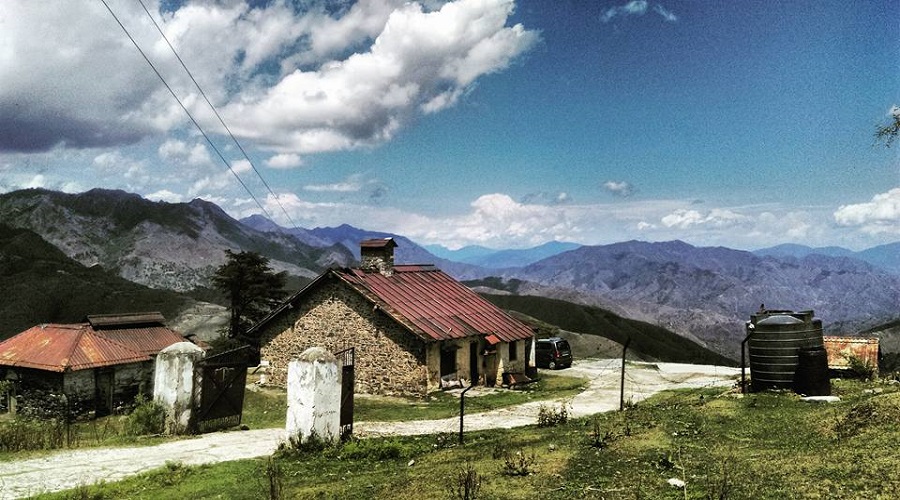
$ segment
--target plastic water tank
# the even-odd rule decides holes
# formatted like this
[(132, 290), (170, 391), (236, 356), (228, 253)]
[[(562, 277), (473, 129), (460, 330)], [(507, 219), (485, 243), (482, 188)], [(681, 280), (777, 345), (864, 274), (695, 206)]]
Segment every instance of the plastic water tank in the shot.
[(795, 385), (795, 376), (798, 366), (801, 349), (824, 349), (822, 326), (821, 321), (813, 318), (813, 311), (798, 312), (776, 311), (751, 316), (753, 331), (748, 343), (752, 389), (758, 391), (769, 389), (793, 389)]

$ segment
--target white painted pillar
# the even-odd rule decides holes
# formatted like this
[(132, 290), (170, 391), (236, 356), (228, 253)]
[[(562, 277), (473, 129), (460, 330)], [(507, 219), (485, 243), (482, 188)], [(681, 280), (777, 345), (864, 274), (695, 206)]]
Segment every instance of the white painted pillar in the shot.
[(340, 439), (341, 370), (336, 358), (326, 349), (319, 347), (313, 347), (301, 354), (299, 358), (290, 362), (288, 366), (287, 389), (288, 402), (286, 424), (286, 432), (289, 440), (297, 444), (307, 442), (314, 433), (322, 441), (333, 442)]
[(154, 385), (154, 400), (166, 408), (166, 433), (171, 434), (185, 434), (192, 431), (193, 417), (193, 410), (199, 402), (201, 387), (197, 365), (205, 357), (205, 352), (193, 343), (187, 342), (181, 342), (172, 345), (161, 351), (158, 355), (155, 362)]

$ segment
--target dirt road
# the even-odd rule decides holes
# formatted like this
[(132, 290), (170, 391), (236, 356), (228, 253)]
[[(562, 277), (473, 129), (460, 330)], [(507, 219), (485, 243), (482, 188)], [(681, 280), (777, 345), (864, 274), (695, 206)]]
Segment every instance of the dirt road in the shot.
[[(60, 452), (40, 458), (11, 462), (0, 462), (0, 499), (18, 498), (105, 481), (116, 481), (135, 474), (161, 467), (171, 461), (194, 465), (266, 456), (272, 453), (285, 438), (283, 428), (206, 434), (199, 437), (139, 448), (89, 449)], [(693, 388), (732, 385), (739, 374), (739, 369), (708, 366), (664, 363), (650, 364), (630, 364), (626, 365), (625, 398), (637, 402), (659, 391), (678, 388)], [(587, 377), (591, 382), (587, 390), (566, 402), (571, 416), (576, 417), (617, 409), (619, 404), (620, 360), (585, 360), (558, 374)], [(542, 401), (479, 413), (466, 414), (464, 422), (467, 431), (495, 428), (507, 428), (535, 424), (540, 405), (558, 405), (564, 401)], [(354, 431), (358, 436), (409, 435), (459, 431), (458, 417), (439, 420), (400, 422), (360, 422), (355, 424)], [(476, 411), (478, 404), (473, 400), (469, 411)]]

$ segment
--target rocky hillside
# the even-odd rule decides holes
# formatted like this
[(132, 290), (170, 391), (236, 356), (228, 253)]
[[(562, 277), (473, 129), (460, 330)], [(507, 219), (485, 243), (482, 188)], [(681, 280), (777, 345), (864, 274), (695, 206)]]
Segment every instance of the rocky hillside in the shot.
[(900, 278), (855, 259), (817, 255), (778, 258), (723, 248), (697, 248), (682, 242), (649, 243), (633, 241), (605, 246), (583, 247), (522, 268), (503, 271), (503, 276), (533, 282), (556, 289), (574, 291), (617, 304), (616, 311), (632, 318), (653, 322), (685, 336), (697, 338), (716, 351), (733, 357), (743, 333), (744, 321), (763, 304), (770, 308), (785, 309), (813, 309), (831, 333), (851, 333), (897, 317), (900, 313)]
[(159, 311), (170, 320), (176, 318), (180, 312), (193, 305), (193, 300), (172, 291), (151, 289), (128, 281), (105, 271), (98, 266), (88, 268), (71, 259), (33, 232), (0, 224), (0, 288), (5, 296), (0, 303), (0, 340), (38, 324), (52, 322), (63, 323), (80, 322), (89, 314), (120, 313), (142, 311)]
[(359, 245), (362, 240), (377, 238), (393, 238), (398, 245), (395, 251), (395, 263), (400, 264), (433, 264), (448, 273), (459, 278), (469, 278), (483, 275), (488, 272), (480, 267), (448, 260), (437, 257), (421, 246), (403, 236), (390, 233), (360, 229), (346, 224), (335, 227), (319, 227), (309, 230), (301, 228), (284, 228), (261, 216), (253, 216), (240, 221), (246, 225), (264, 231), (272, 231), (291, 235), (308, 242), (322, 246), (333, 245), (339, 245), (351, 252), (357, 261), (360, 257), (360, 249)]
[(208, 285), (210, 274), (225, 261), (224, 249), (255, 251), (269, 258), (273, 268), (301, 277), (313, 277), (330, 265), (349, 265), (353, 260), (351, 253), (339, 245), (312, 246), (286, 234), (260, 231), (243, 225), (212, 203), (197, 199), (187, 203), (151, 202), (136, 195), (118, 191), (96, 189), (80, 194), (69, 194), (37, 189), (12, 192), (0, 196), (0, 219), (11, 226), (28, 229), (38, 234), (78, 262), (86, 266), (98, 265), (128, 280), (156, 288), (184, 291)]

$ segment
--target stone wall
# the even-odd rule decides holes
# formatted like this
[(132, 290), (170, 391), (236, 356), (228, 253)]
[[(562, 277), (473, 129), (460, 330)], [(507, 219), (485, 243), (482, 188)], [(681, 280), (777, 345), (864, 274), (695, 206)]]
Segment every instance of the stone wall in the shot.
[(64, 373), (63, 378), (63, 392), (74, 401), (89, 401), (93, 407), (96, 391), (94, 373), (94, 369), (87, 369)]
[(429, 390), (429, 378), (426, 366), (426, 343), (403, 328), (346, 285), (333, 281), (326, 281), (305, 295), (301, 304), (283, 314), (267, 326), (262, 333), (261, 359), (269, 361), (268, 383), (285, 386), (288, 363), (310, 347), (320, 346), (334, 352), (355, 346), (356, 392), (375, 394), (400, 394), (421, 395)]

